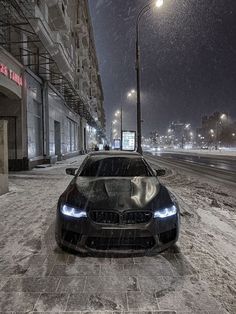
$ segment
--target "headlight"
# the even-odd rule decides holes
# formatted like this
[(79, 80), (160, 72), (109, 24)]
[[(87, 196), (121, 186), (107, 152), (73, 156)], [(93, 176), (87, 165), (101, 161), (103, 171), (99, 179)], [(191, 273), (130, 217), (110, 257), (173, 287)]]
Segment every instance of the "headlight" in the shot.
[(71, 207), (67, 205), (62, 205), (61, 208), (61, 213), (65, 215), (66, 216), (77, 218), (83, 218), (87, 217), (87, 215), (86, 211), (72, 207)]
[(172, 216), (177, 214), (177, 207), (174, 205), (172, 205), (172, 206), (161, 209), (158, 210), (154, 212), (154, 218), (164, 218)]

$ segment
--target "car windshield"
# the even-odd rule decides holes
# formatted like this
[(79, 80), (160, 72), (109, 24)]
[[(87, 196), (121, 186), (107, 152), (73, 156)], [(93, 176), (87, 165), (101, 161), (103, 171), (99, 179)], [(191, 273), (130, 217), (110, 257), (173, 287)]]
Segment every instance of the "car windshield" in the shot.
[(149, 177), (153, 175), (148, 167), (141, 158), (114, 157), (101, 158), (93, 157), (88, 160), (79, 176), (94, 177), (132, 177), (136, 176), (143, 177)]

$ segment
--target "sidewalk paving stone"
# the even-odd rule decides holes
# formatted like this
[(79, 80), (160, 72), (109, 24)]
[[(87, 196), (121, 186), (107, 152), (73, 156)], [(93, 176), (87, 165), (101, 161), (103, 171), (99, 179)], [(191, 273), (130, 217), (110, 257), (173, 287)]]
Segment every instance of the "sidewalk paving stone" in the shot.
[(45, 312), (49, 311), (50, 312), (54, 312), (61, 311), (61, 312), (66, 310), (67, 303), (69, 295), (68, 294), (56, 293), (42, 293), (38, 299), (34, 307), (34, 311), (41, 312), (39, 311)]
[(84, 292), (93, 292), (91, 293), (108, 292), (135, 291), (139, 291), (138, 279), (135, 277), (124, 276), (123, 274), (114, 274), (111, 276), (104, 276), (102, 275), (98, 277), (96, 276), (87, 276)]
[(127, 292), (128, 306), (129, 310), (135, 311), (133, 310), (140, 311), (147, 311), (147, 310), (151, 311), (155, 310), (159, 310), (159, 308), (156, 297), (155, 296), (152, 292), (147, 291), (143, 292), (139, 292), (129, 291)]
[(90, 294), (86, 293), (80, 294), (71, 294), (68, 301), (67, 306), (67, 311), (79, 311), (77, 310), (85, 311), (87, 310), (92, 312), (93, 313), (97, 310), (103, 311), (108, 310), (106, 311), (127, 310), (127, 298), (125, 293), (118, 293), (106, 292), (104, 293), (100, 293)]
[(89, 276), (100, 275), (101, 265), (93, 264), (88, 264), (86, 265), (54, 265), (54, 266), (50, 274), (52, 276), (77, 276), (81, 275), (86, 276), (86, 275)]
[(86, 280), (86, 276), (74, 276), (70, 277), (61, 277), (58, 285), (57, 292), (64, 293), (80, 293), (84, 292), (84, 289)]
[(59, 282), (59, 278), (55, 277), (38, 277), (40, 278), (32, 277), (25, 277), (21, 278), (17, 277), (18, 278), (10, 278), (2, 288), (1, 290), (5, 292), (50, 292), (55, 292)]
[(32, 311), (37, 300), (40, 294), (38, 293), (31, 293), (13, 292), (7, 293), (9, 292), (0, 292), (0, 307), (1, 311), (5, 312), (9, 311), (16, 312), (28, 312)]

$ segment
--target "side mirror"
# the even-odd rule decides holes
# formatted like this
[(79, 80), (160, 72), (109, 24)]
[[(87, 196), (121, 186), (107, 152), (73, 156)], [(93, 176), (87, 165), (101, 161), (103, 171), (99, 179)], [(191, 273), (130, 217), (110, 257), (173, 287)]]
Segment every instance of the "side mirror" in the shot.
[(159, 169), (154, 171), (156, 171), (156, 176), (161, 177), (161, 176), (165, 176), (166, 174), (166, 170), (164, 169)]
[(68, 175), (75, 176), (78, 169), (79, 168), (67, 168), (66, 171), (67, 176)]

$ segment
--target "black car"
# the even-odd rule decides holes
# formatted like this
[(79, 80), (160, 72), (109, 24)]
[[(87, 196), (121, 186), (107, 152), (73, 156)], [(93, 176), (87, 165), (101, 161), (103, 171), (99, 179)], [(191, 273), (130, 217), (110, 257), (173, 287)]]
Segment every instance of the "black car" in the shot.
[(66, 170), (67, 174), (74, 175), (73, 179), (63, 194), (59, 198), (57, 210), (56, 233), (56, 240), (60, 248), (72, 249), (81, 252), (105, 252), (109, 251), (116, 252), (143, 252), (154, 249), (161, 251), (171, 246), (178, 240), (180, 215), (178, 204), (167, 188), (160, 183), (157, 177), (165, 173), (163, 169), (153, 170), (143, 157), (137, 153), (113, 152), (95, 152), (88, 155), (79, 169), (71, 168)]

